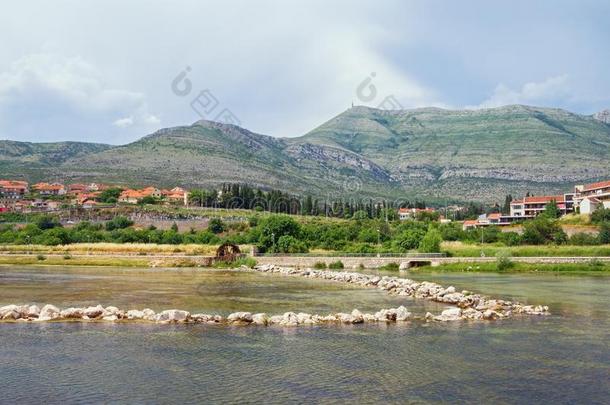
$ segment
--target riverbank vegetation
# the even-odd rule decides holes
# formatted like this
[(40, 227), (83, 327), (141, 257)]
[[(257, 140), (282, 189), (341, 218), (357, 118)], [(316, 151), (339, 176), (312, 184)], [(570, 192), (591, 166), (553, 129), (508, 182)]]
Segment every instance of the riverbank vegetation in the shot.
[(431, 217), (425, 216), (413, 220), (397, 221), (369, 218), (365, 212), (356, 212), (350, 220), (307, 216), (265, 215), (250, 212), (250, 216), (239, 221), (228, 221), (216, 216), (207, 222), (207, 228), (180, 232), (175, 224), (169, 229), (158, 229), (153, 226), (137, 227), (131, 219), (124, 216), (117, 216), (106, 221), (94, 222), (84, 221), (68, 226), (61, 225), (57, 217), (46, 215), (36, 216), (30, 223), (23, 225), (8, 224), (0, 225), (0, 244), (9, 250), (14, 246), (69, 246), (90, 251), (102, 251), (138, 253), (180, 253), (198, 255), (212, 255), (215, 246), (226, 242), (244, 246), (255, 246), (259, 252), (283, 254), (343, 252), (351, 254), (400, 253), (414, 252), (429, 253), (444, 252), (451, 256), (494, 256), (501, 250), (508, 251), (511, 256), (610, 256), (610, 210), (598, 210), (590, 220), (595, 224), (597, 233), (581, 232), (568, 236), (562, 229), (558, 220), (544, 215), (523, 223), (521, 232), (507, 231), (495, 226), (464, 230), (460, 223), (440, 223)]
[(446, 264), (434, 267), (430, 266), (417, 267), (410, 270), (412, 272), (494, 272), (501, 273), (524, 272), (554, 272), (559, 273), (563, 272), (573, 274), (610, 273), (610, 264), (594, 260), (594, 259), (587, 263), (527, 263), (511, 261), (510, 258), (499, 259), (495, 262), (477, 263), (469, 263), (467, 262)]

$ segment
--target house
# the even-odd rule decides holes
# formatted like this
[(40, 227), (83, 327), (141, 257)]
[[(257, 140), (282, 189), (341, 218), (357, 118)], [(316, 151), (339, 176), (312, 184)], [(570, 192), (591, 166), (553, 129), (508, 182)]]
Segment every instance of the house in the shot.
[(483, 214), (479, 216), (476, 220), (467, 220), (463, 222), (463, 230), (489, 226), (495, 225), (496, 226), (504, 226), (509, 225), (513, 222), (514, 218), (510, 216), (499, 213), (492, 213), (488, 214)]
[(554, 200), (562, 215), (570, 213), (574, 211), (574, 192), (561, 195), (539, 196), (530, 196), (510, 202), (510, 217), (514, 217), (518, 219), (524, 219), (533, 218), (545, 210), (546, 206)]
[(585, 185), (579, 185), (575, 186), (575, 198), (574, 196), (575, 205), (581, 214), (590, 214), (598, 208), (601, 207), (610, 208), (610, 181), (604, 181)]
[(435, 211), (434, 209), (430, 208), (423, 208), (425, 209), (417, 208), (399, 208), (398, 213), (400, 221), (401, 220), (414, 219), (418, 213), (426, 212), (430, 213), (434, 213)]
[(97, 206), (97, 202), (93, 200), (87, 200), (82, 202), (82, 207), (85, 209), (91, 209), (96, 207)]
[(162, 190), (162, 194), (164, 198), (166, 198), (169, 203), (185, 205), (188, 205), (188, 192), (184, 189), (180, 187), (176, 187), (170, 190)]
[(599, 199), (595, 197), (584, 197), (583, 199), (579, 201), (579, 207), (580, 213), (585, 214), (590, 214), (602, 206), (604, 206), (602, 201)]
[(64, 185), (59, 183), (51, 183), (53, 184), (45, 183), (38, 183), (33, 186), (33, 189), (37, 191), (41, 196), (55, 196), (66, 195), (67, 191)]
[(131, 189), (128, 189), (123, 191), (120, 195), (118, 199), (118, 202), (122, 203), (133, 204), (137, 204), (144, 196), (140, 191)]
[(29, 191), (27, 182), (22, 181), (4, 180), (0, 180), (0, 198), (14, 200), (22, 199), (24, 195), (28, 193)]

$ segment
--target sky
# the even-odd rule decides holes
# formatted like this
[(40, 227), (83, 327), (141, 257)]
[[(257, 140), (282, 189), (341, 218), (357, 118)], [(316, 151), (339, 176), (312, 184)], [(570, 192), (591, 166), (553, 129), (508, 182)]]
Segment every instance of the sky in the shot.
[(281, 137), (301, 136), (355, 104), (391, 109), (433, 106), (452, 109), (487, 108), (516, 103), (561, 108), (586, 115), (610, 107), (610, 54), (608, 50), (610, 2), (587, 0), (438, 1), (350, 0), (139, 1), (24, 0), (3, 3), (0, 22), (0, 139), (37, 142), (74, 141), (126, 144), (162, 128), (188, 124), (205, 119), (237, 124), (254, 132)]

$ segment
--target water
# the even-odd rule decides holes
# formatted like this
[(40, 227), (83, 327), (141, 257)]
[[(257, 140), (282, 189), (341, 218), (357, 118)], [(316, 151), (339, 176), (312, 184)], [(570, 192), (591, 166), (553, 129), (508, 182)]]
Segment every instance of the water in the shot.
[[(103, 402), (174, 403), (213, 402), (316, 403), (427, 403), (450, 402), (493, 403), (607, 403), (610, 396), (610, 305), (608, 277), (537, 275), (429, 274), (411, 276), (492, 295), (551, 305), (552, 317), (515, 319), (492, 323), (408, 324), (300, 327), (296, 328), (223, 327), (202, 325), (96, 324), (92, 323), (0, 324), (0, 378), (5, 388), (0, 398), (2, 403), (94, 403)], [(315, 310), (351, 308), (356, 304), (379, 308), (405, 299), (391, 298), (379, 290), (348, 287), (329, 282), (225, 271), (193, 275), (189, 270), (153, 274), (115, 269), (48, 269), (0, 269), (0, 302), (27, 293), (63, 306), (59, 292), (65, 289), (65, 303), (85, 302), (87, 293), (99, 291), (98, 299), (114, 296), (123, 303), (143, 303), (145, 290), (153, 290), (151, 308), (171, 303), (197, 310), (219, 304), (218, 312), (224, 313), (237, 303), (275, 313), (286, 309)], [(425, 303), (406, 301), (407, 306), (423, 312), (427, 308)], [(181, 279), (180, 286), (158, 286), (168, 278)], [(147, 282), (128, 282), (151, 276)], [(202, 290), (200, 276), (208, 286)]]

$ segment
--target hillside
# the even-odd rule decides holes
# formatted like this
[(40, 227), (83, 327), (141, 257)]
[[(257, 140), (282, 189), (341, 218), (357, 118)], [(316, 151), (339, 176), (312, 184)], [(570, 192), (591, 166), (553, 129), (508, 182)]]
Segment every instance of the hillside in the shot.
[(258, 186), (278, 188), (302, 194), (309, 193), (324, 197), (358, 195), (411, 198), (499, 201), (508, 193), (519, 196), (527, 192), (557, 192), (570, 190), (571, 184), (610, 177), (610, 125), (592, 116), (579, 115), (562, 110), (515, 105), (492, 109), (452, 111), (434, 108), (394, 111), (385, 111), (362, 107), (351, 108), (303, 136), (295, 138), (277, 138), (253, 133), (238, 127), (205, 121), (186, 126), (164, 129), (127, 145), (114, 146), (79, 143), (35, 144), (0, 140), (0, 166), (3, 177), (25, 177), (33, 181), (50, 176), (59, 177), (65, 181), (103, 181), (139, 185), (153, 183), (161, 185), (182, 184), (189, 187), (209, 187), (225, 182), (248, 182)]

